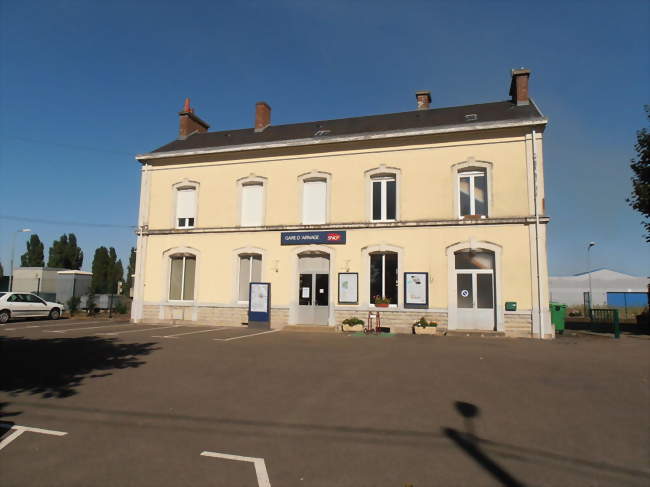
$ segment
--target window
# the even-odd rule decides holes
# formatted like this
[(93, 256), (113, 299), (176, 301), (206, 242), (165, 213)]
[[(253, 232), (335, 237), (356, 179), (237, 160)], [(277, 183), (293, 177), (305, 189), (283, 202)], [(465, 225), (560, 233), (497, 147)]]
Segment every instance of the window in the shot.
[(376, 296), (390, 298), (390, 305), (397, 305), (398, 301), (398, 254), (394, 252), (384, 252), (380, 253), (370, 253), (370, 303), (374, 304)]
[(176, 190), (176, 228), (193, 228), (195, 224), (196, 202), (196, 188), (192, 187), (181, 187)]
[(246, 302), (249, 300), (249, 284), (252, 282), (257, 282), (261, 281), (262, 256), (258, 254), (241, 254), (239, 257), (239, 301)]
[(327, 213), (327, 180), (319, 178), (305, 179), (303, 183), (303, 197), (302, 220), (303, 224), (322, 224), (326, 223)]
[(487, 175), (485, 170), (468, 169), (458, 173), (459, 203), (459, 216), (462, 218), (469, 215), (479, 215), (486, 218), (488, 211)]
[(242, 184), (241, 226), (260, 226), (264, 224), (264, 187), (262, 182), (251, 182)]
[(393, 175), (378, 175), (371, 177), (372, 191), (372, 197), (371, 202), (372, 206), (371, 211), (373, 221), (394, 221), (396, 218), (396, 177)]
[(196, 262), (196, 257), (189, 255), (174, 255), (171, 258), (170, 284), (169, 300), (193, 301), (194, 297)]

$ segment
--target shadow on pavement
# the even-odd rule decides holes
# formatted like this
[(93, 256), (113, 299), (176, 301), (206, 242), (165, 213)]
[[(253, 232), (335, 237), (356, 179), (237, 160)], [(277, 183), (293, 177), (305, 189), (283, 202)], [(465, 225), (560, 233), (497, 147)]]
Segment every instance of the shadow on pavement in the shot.
[(20, 337), (0, 337), (0, 390), (14, 395), (27, 393), (34, 395), (38, 394), (46, 398), (63, 398), (76, 394), (76, 390), (86, 378), (99, 377), (110, 374), (109, 370), (137, 367), (145, 363), (140, 358), (158, 349), (153, 347), (154, 343), (119, 343), (113, 338), (108, 339), (89, 336), (77, 338), (31, 339)]

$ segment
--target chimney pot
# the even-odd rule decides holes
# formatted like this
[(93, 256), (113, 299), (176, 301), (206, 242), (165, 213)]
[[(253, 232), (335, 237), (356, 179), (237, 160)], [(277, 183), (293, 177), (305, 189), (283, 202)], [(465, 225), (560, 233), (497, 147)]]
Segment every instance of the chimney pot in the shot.
[(193, 134), (194, 133), (200, 133), (207, 132), (210, 126), (195, 114), (193, 109), (190, 104), (190, 98), (186, 97), (184, 104), (183, 109), (179, 114), (179, 138), (184, 139)]
[(256, 103), (255, 119), (255, 126), (254, 128), (255, 132), (262, 132), (270, 125), (271, 121), (271, 108), (265, 101), (261, 101)]
[(511, 74), (512, 78), (509, 93), (512, 98), (512, 102), (519, 106), (523, 105), (527, 105), (530, 103), (529, 98), (528, 87), (530, 74), (530, 70), (523, 68), (517, 69), (512, 69)]
[(416, 91), (417, 107), (418, 110), (424, 110), (430, 108), (431, 98), (430, 91), (426, 90), (422, 91)]

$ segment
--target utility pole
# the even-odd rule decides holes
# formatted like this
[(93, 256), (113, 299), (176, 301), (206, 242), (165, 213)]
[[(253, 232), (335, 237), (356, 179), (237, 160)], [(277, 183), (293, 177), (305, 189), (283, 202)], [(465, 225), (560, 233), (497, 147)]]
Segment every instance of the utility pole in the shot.
[(591, 248), (597, 244), (594, 242), (590, 242), (587, 247), (587, 266), (589, 286), (589, 301), (588, 299), (589, 307), (589, 312), (590, 320), (592, 315), (591, 311), (593, 307), (592, 294), (592, 286), (591, 269), (591, 265), (590, 252)]

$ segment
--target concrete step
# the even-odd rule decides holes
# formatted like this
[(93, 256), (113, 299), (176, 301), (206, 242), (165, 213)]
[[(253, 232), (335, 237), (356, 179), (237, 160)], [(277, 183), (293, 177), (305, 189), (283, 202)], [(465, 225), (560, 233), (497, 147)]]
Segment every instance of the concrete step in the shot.
[(283, 329), (283, 331), (300, 332), (328, 333), (336, 333), (336, 328), (331, 326), (323, 325), (286, 325)]
[(505, 337), (507, 333), (503, 332), (483, 330), (449, 330), (444, 334), (447, 336), (468, 336), (491, 337)]

